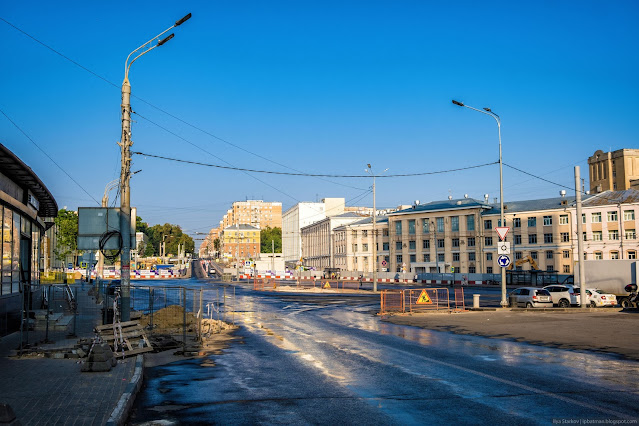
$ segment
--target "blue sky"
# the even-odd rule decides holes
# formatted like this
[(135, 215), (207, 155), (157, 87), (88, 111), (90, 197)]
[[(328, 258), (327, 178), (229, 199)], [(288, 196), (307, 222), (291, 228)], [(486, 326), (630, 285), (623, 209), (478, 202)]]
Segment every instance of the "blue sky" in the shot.
[[(0, 20), (1, 87), (0, 108), (83, 188), (78, 187), (1, 114), (0, 139), (36, 172), (56, 197), (60, 207), (95, 206), (108, 182), (119, 177), (120, 91), (127, 54), (190, 11), (194, 17), (176, 30), (174, 39), (135, 62), (130, 75), (133, 95), (149, 103), (134, 98), (133, 150), (186, 160), (264, 170), (353, 175), (363, 174), (367, 163), (390, 174), (430, 172), (466, 167), (498, 161), (497, 125), (489, 116), (451, 105), (454, 98), (477, 108), (489, 107), (502, 117), (503, 162), (568, 187), (574, 187), (573, 166), (580, 165), (582, 177), (588, 179), (587, 160), (597, 149), (639, 148), (639, 3), (635, 1), (594, 2), (588, 1), (492, 2), (374, 1), (56, 2), (26, 1), (3, 4), (0, 17), (103, 78), (99, 79)], [(250, 174), (134, 156), (132, 170), (143, 170), (132, 178), (131, 202), (149, 224), (170, 222), (181, 225), (187, 232), (205, 232), (217, 224), (233, 200), (253, 199), (283, 202), (284, 210), (299, 201), (312, 201), (325, 197), (345, 197), (351, 205), (372, 205), (371, 179), (328, 179)], [(463, 197), (499, 196), (498, 165), (446, 174), (376, 180), (378, 207)], [(561, 187), (504, 168), (505, 200), (556, 197)]]

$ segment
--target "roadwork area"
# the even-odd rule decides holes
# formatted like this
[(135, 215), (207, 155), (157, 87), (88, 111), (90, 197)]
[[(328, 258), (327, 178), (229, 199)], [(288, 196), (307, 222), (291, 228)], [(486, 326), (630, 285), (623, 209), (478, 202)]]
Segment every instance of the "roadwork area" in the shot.
[(616, 309), (602, 309), (583, 312), (576, 308), (572, 310), (557, 312), (546, 311), (534, 312), (522, 310), (499, 309), (495, 311), (470, 311), (454, 313), (425, 313), (383, 316), (382, 320), (395, 324), (412, 326), (441, 331), (511, 340), (544, 346), (575, 350), (583, 350), (618, 354), (628, 359), (639, 360), (639, 310), (623, 311)]

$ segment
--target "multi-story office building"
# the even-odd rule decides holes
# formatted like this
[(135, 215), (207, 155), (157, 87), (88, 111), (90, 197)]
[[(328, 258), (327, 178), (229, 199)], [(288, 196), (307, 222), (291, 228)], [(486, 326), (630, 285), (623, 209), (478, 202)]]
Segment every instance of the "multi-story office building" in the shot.
[(596, 151), (588, 160), (590, 181), (590, 192), (594, 194), (609, 190), (624, 190), (632, 188), (632, 181), (639, 179), (639, 149), (622, 149), (606, 153), (600, 150)]
[(282, 249), (285, 262), (296, 262), (302, 257), (302, 245), (301, 228), (321, 220), (329, 216), (334, 216), (339, 215), (345, 212), (345, 202), (345, 198), (325, 198), (320, 202), (303, 202), (296, 204), (282, 214)]
[(282, 228), (282, 202), (265, 202), (260, 200), (235, 201), (224, 216), (221, 225), (221, 230), (233, 225), (247, 224), (262, 229), (269, 227), (273, 228), (277, 227)]
[(302, 228), (301, 227), (302, 249), (302, 256), (304, 265), (308, 267), (315, 267), (318, 271), (328, 267), (333, 268), (337, 267), (335, 263), (335, 228), (361, 220), (362, 216), (356, 213), (350, 212), (335, 216), (331, 216)]
[[(375, 261), (373, 257), (373, 227), (372, 216), (364, 219), (345, 225), (334, 228), (335, 263), (335, 267), (345, 271), (356, 271), (366, 273), (364, 274), (372, 273), (375, 266)], [(389, 240), (388, 218), (384, 216), (376, 216), (376, 243), (377, 247), (376, 254), (378, 261), (378, 271), (383, 271), (387, 269), (390, 261)]]
[(251, 225), (241, 224), (230, 226), (224, 229), (220, 238), (221, 242), (221, 250), (225, 259), (239, 260), (256, 259), (260, 252), (260, 229)]

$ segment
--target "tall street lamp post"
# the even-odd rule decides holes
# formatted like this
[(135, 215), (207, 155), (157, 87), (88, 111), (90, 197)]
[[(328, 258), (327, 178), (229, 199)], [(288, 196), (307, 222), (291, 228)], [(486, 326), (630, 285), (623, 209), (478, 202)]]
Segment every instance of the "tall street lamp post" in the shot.
[[(372, 188), (373, 192), (373, 201), (372, 230), (373, 238), (372, 247), (373, 269), (373, 291), (377, 293), (377, 271), (378, 267), (377, 256), (376, 226), (376, 181), (375, 183), (376, 176), (372, 170), (371, 164), (367, 164), (367, 169), (364, 170), (373, 177), (373, 184)], [(387, 167), (382, 173), (386, 172), (388, 169)]]
[[(491, 117), (497, 121), (499, 142), (499, 164), (500, 186), (500, 226), (505, 226), (504, 213), (503, 176), (502, 149), (501, 136), (501, 126), (500, 117), (489, 108), (477, 109), (455, 100), (452, 100), (452, 103), (458, 106), (463, 107), (482, 113)], [(501, 306), (504, 307), (508, 306), (506, 291), (506, 268), (501, 267), (501, 287), (502, 293)]]
[[(125, 73), (122, 88), (122, 129), (120, 146), (121, 150), (121, 166), (120, 185), (121, 189), (120, 222), (120, 231), (122, 238), (121, 265), (121, 321), (130, 321), (130, 285), (131, 217), (130, 194), (130, 168), (131, 164), (130, 149), (132, 144), (131, 135), (131, 107), (130, 103), (131, 89), (128, 76), (131, 65), (139, 58), (157, 47), (161, 46), (174, 37), (174, 33), (160, 40), (165, 33), (182, 24), (191, 17), (190, 13), (170, 27), (142, 45), (130, 53), (125, 62)], [(138, 54), (130, 62), (128, 61), (134, 54)]]

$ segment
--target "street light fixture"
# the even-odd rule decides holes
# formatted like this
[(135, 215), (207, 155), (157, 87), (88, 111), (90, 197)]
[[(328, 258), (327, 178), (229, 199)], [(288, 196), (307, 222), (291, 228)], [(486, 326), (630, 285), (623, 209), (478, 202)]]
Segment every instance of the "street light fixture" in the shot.
[[(501, 126), (500, 117), (489, 108), (484, 108), (481, 110), (464, 104), (464, 103), (454, 100), (452, 100), (452, 104), (473, 110), (492, 117), (497, 122), (499, 143), (499, 164), (500, 186), (500, 226), (505, 226), (504, 213), (503, 177), (502, 149), (501, 136)], [(506, 293), (506, 269), (501, 266), (501, 287), (502, 293), (501, 306), (505, 307), (508, 305)]]
[[(372, 219), (373, 227), (372, 231), (373, 235), (372, 251), (373, 263), (373, 291), (376, 292), (377, 290), (377, 271), (378, 267), (377, 256), (376, 228), (376, 186), (375, 182), (376, 176), (372, 170), (371, 164), (367, 164), (367, 169), (364, 171), (368, 173), (373, 177), (373, 214)], [(386, 172), (388, 169), (387, 167), (382, 173)]]
[[(167, 32), (183, 23), (191, 17), (191, 12), (167, 29), (134, 50), (128, 55), (125, 64), (124, 80), (122, 86), (122, 128), (120, 145), (121, 151), (121, 169), (120, 182), (121, 192), (120, 199), (121, 203), (120, 208), (120, 231), (123, 241), (121, 255), (121, 321), (128, 321), (130, 317), (130, 271), (131, 231), (130, 180), (131, 174), (130, 169), (131, 165), (130, 148), (133, 144), (131, 140), (131, 106), (130, 102), (131, 88), (128, 77), (131, 65), (140, 57), (159, 46), (163, 45), (175, 35), (172, 34), (163, 39), (159, 39)], [(142, 51), (130, 61), (131, 56)]]

